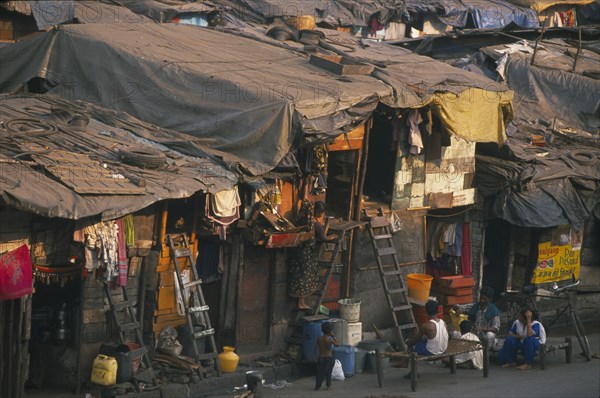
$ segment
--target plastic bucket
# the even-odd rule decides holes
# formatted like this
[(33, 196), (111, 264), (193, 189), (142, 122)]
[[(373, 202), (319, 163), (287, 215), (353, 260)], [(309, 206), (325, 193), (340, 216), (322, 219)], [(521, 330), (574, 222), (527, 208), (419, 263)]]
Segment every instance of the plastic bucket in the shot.
[(349, 345), (341, 345), (338, 347), (333, 347), (333, 358), (334, 360), (338, 359), (341, 362), (345, 378), (354, 376), (355, 370), (355, 356), (354, 347)]
[(433, 278), (432, 276), (425, 274), (407, 274), (408, 288), (408, 296), (416, 300), (423, 301), (427, 301), (429, 297), (431, 285)]
[(306, 362), (317, 362), (317, 352), (315, 352), (315, 345), (317, 341), (318, 337), (322, 336), (321, 325), (325, 320), (317, 320), (319, 321), (307, 322), (305, 323), (303, 329), (304, 338), (303, 339), (303, 356)]
[(346, 345), (350, 343), (347, 341), (348, 335), (348, 323), (345, 319), (335, 318), (330, 320), (331, 325), (332, 323), (333, 328), (333, 332), (336, 338), (341, 345)]
[(357, 299), (347, 298), (349, 299), (342, 299), (337, 301), (340, 305), (340, 314), (341, 318), (349, 322), (358, 322), (360, 318), (360, 307), (361, 301)]
[(367, 354), (368, 352), (367, 350), (360, 348), (355, 348), (355, 373), (362, 373), (365, 367)]

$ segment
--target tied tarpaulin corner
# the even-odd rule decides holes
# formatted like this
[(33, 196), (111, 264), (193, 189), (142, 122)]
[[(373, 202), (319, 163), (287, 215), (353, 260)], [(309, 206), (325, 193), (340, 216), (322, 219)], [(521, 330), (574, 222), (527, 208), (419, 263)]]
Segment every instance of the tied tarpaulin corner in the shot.
[(0, 300), (13, 300), (32, 293), (32, 265), (28, 246), (24, 245), (1, 256), (0, 257)]

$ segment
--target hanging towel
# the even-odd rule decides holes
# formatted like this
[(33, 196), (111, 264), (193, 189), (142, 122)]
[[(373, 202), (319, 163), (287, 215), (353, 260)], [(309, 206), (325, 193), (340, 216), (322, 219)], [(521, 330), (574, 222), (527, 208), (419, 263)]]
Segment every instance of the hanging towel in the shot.
[(210, 196), (212, 208), (214, 215), (218, 217), (229, 217), (235, 215), (238, 208), (241, 204), (241, 201), (238, 192), (237, 187), (232, 188), (234, 189), (228, 190), (223, 190), (216, 193)]
[(423, 120), (420, 113), (417, 109), (413, 109), (410, 113), (408, 119), (410, 127), (409, 144), (411, 144), (410, 153), (413, 154), (420, 154), (423, 148), (423, 144), (420, 130), (419, 125)]
[(124, 219), (126, 242), (127, 247), (129, 247), (134, 246), (135, 242), (135, 241), (134, 219), (132, 214), (129, 214), (124, 217)]
[(28, 246), (24, 245), (16, 249), (1, 256), (0, 259), (0, 300), (13, 300), (32, 293), (32, 264)]

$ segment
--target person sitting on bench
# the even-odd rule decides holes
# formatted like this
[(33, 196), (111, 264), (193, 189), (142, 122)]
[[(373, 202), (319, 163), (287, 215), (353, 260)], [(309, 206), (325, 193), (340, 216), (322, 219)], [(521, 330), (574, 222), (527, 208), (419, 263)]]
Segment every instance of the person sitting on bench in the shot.
[(406, 340), (407, 348), (412, 346), (412, 351), (420, 355), (436, 355), (444, 353), (447, 348), (448, 342), (448, 333), (446, 323), (437, 316), (439, 304), (435, 300), (430, 300), (424, 305), (429, 318), (429, 320), (421, 325), (417, 334), (411, 338)]
[[(406, 346), (410, 348), (412, 352), (414, 352), (419, 355), (437, 355), (445, 352), (448, 345), (448, 332), (446, 324), (443, 319), (440, 319), (437, 314), (439, 305), (437, 301), (431, 300), (426, 302), (425, 307), (429, 320), (421, 325), (417, 334), (411, 338), (405, 341)], [(410, 372), (403, 377), (411, 378)]]
[[(455, 361), (459, 368), (464, 368), (482, 370), (483, 368), (483, 350), (477, 350), (466, 353), (455, 355)], [(460, 338), (464, 340), (470, 340), (479, 342), (480, 340), (473, 332), (473, 328), (474, 326), (472, 322), (467, 320), (465, 320), (460, 323), (460, 330), (461, 334)]]
[(479, 293), (479, 301), (472, 305), (455, 305), (453, 309), (458, 313), (468, 312), (468, 320), (474, 323), (474, 332), (479, 338), (479, 339), (490, 347), (494, 347), (497, 342), (497, 336), (500, 326), (500, 311), (496, 305), (492, 303), (495, 292), (490, 286), (483, 286)]
[(517, 350), (521, 350), (524, 357), (525, 363), (516, 368), (520, 370), (527, 370), (531, 369), (535, 353), (539, 350), (541, 344), (545, 344), (546, 336), (545, 330), (543, 326), (537, 319), (537, 315), (531, 308), (524, 308), (519, 314), (517, 319), (514, 322), (502, 348), (499, 353), (499, 360), (503, 367), (508, 367), (515, 366)]

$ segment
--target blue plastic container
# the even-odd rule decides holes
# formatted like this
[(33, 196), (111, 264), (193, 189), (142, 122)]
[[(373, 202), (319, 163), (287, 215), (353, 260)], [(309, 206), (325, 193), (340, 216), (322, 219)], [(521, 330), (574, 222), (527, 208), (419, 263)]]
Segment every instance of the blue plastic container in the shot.
[(355, 347), (348, 345), (341, 345), (338, 347), (333, 347), (333, 356), (334, 360), (337, 359), (341, 362), (345, 377), (350, 377), (354, 376), (355, 372)]
[(310, 362), (317, 362), (318, 350), (315, 346), (318, 338), (322, 335), (321, 324), (326, 320), (319, 320), (317, 321), (307, 322), (304, 324), (303, 335), (304, 333), (303, 346), (303, 356), (305, 361)]

